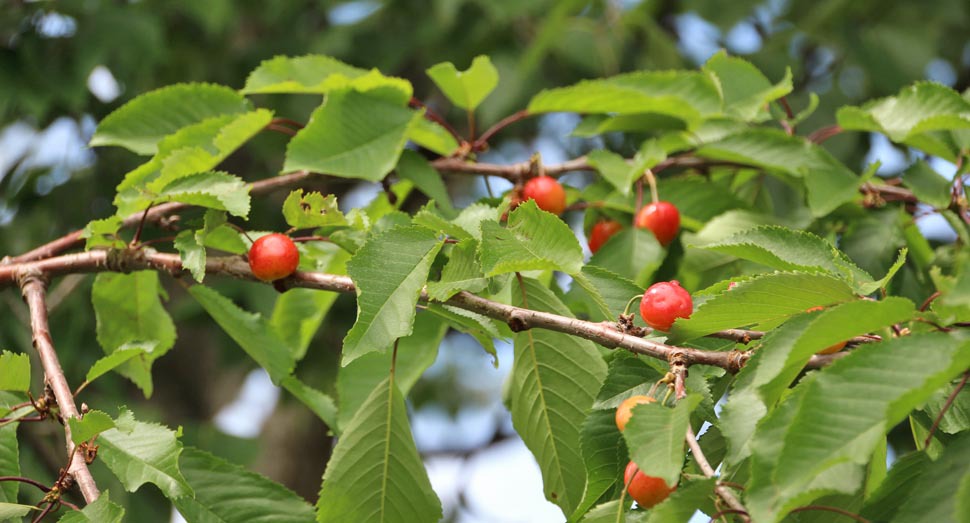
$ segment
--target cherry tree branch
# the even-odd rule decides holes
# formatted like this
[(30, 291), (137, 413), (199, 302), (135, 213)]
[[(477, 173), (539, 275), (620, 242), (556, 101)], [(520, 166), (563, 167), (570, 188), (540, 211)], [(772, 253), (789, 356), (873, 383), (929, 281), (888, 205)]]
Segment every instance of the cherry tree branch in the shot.
[[(460, 292), (443, 303), (488, 316), (506, 323), (514, 332), (538, 327), (587, 339), (610, 349), (621, 348), (635, 353), (669, 361), (675, 356), (683, 358), (687, 365), (698, 364), (716, 366), (734, 373), (742, 368), (750, 356), (750, 351), (710, 351), (669, 345), (633, 336), (620, 331), (613, 322), (591, 322), (500, 303), (466, 292)], [(75, 273), (112, 272), (127, 272), (146, 269), (168, 273), (174, 277), (180, 277), (187, 272), (177, 254), (159, 253), (147, 247), (135, 250), (97, 250), (60, 256), (22, 264), (0, 265), (0, 288), (16, 282), (19, 274), (29, 272), (50, 277)], [(281, 290), (298, 287), (345, 293), (356, 293), (356, 288), (350, 277), (323, 273), (298, 271), (293, 275), (274, 284)], [(248, 264), (241, 257), (231, 256), (213, 257), (207, 257), (206, 270), (207, 275), (222, 275), (250, 281), (259, 281), (252, 274)], [(819, 368), (838, 358), (841, 354), (814, 356), (807, 363), (808, 368)], [(422, 301), (431, 301), (426, 293), (422, 293)]]
[[(686, 441), (696, 462), (706, 477), (711, 478), (715, 477), (715, 471), (707, 459), (697, 440), (696, 435), (688, 422), (685, 437)], [(687, 372), (687, 366), (683, 360), (679, 358), (670, 359), (671, 371), (674, 375), (674, 388), (677, 400), (682, 400), (686, 395), (685, 381)], [(743, 521), (750, 521), (745, 507), (729, 488), (725, 485), (717, 484), (714, 489), (718, 496), (724, 501), (726, 505), (740, 514)]]
[(86, 502), (91, 503), (98, 499), (99, 491), (93, 477), (88, 469), (84, 459), (73, 459), (76, 449), (71, 436), (71, 431), (68, 420), (72, 418), (80, 418), (71, 390), (68, 385), (52, 342), (48, 322), (46, 298), (46, 280), (43, 272), (28, 269), (19, 271), (17, 278), (21, 287), (23, 296), (29, 307), (33, 344), (40, 357), (47, 381), (53, 391), (63, 423), (66, 442), (66, 448), (69, 459), (68, 473), (72, 475), (79, 487)]
[[(35, 248), (18, 256), (5, 258), (0, 261), (0, 267), (6, 264), (14, 264), (23, 263), (50, 257), (70, 249), (83, 245), (84, 241), (82, 237), (83, 229), (76, 230), (50, 242)], [(260, 180), (250, 184), (250, 194), (259, 195), (294, 186), (315, 175), (307, 171), (298, 171), (293, 173)], [(178, 202), (169, 202), (153, 206), (148, 212), (140, 211), (125, 218), (122, 223), (125, 228), (135, 226), (144, 218), (148, 222), (157, 222), (168, 215), (192, 206)]]

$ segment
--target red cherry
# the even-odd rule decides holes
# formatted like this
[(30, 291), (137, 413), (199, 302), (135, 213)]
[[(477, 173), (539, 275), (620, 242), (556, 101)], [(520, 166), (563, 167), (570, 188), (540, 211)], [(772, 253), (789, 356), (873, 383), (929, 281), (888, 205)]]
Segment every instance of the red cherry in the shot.
[(615, 416), (615, 421), (618, 429), (622, 432), (632, 416), (632, 409), (636, 406), (640, 404), (657, 403), (656, 399), (652, 397), (644, 395), (635, 395), (624, 400), (618, 407)]
[(525, 200), (534, 199), (539, 208), (548, 212), (558, 215), (562, 213), (566, 207), (566, 194), (564, 189), (560, 183), (551, 177), (543, 175), (528, 180), (523, 187), (522, 194)]
[(260, 280), (268, 282), (280, 279), (290, 275), (296, 270), (299, 262), (299, 253), (293, 241), (285, 234), (273, 233), (261, 237), (254, 242), (249, 251), (248, 260), (253, 275)]
[(667, 282), (660, 282), (653, 285), (646, 290), (640, 304), (640, 313), (645, 322), (653, 328), (662, 331), (669, 331), (676, 318), (689, 318), (694, 308), (690, 294), (680, 286), (677, 280)]
[(658, 504), (667, 498), (677, 487), (671, 487), (661, 478), (649, 476), (641, 472), (632, 460), (627, 466), (625, 470), (624, 479), (628, 492), (641, 508), (648, 509)]
[(664, 201), (659, 201), (645, 206), (636, 214), (634, 225), (639, 228), (643, 228), (651, 230), (661, 245), (666, 246), (674, 239), (678, 232), (680, 227), (680, 214), (676, 207), (672, 203)]
[(624, 228), (619, 222), (612, 220), (600, 220), (592, 227), (588, 241), (590, 251), (595, 254), (608, 239)]

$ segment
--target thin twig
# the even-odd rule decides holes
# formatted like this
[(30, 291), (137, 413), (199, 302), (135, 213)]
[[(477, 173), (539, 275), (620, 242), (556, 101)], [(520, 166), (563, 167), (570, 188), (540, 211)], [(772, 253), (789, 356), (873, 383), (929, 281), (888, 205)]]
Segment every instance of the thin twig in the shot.
[(714, 523), (717, 519), (722, 517), (728, 514), (738, 514), (747, 517), (748, 513), (746, 511), (737, 509), (729, 509), (731, 508), (721, 510), (714, 514), (709, 521), (709, 523)]
[[(715, 471), (708, 461), (699, 444), (692, 428), (688, 422), (685, 439), (696, 462), (700, 467), (705, 476), (709, 478), (715, 477)], [(670, 359), (671, 371), (674, 375), (674, 388), (678, 401), (686, 397), (685, 383), (687, 368), (681, 358), (674, 357)], [(729, 488), (725, 485), (717, 484), (714, 489), (718, 496), (731, 508), (745, 514), (741, 518), (745, 521), (749, 521), (745, 507)]]
[(66, 448), (70, 461), (67, 472), (71, 474), (78, 485), (86, 502), (90, 503), (98, 499), (99, 492), (95, 482), (84, 460), (73, 460), (75, 449), (71, 436), (71, 430), (67, 419), (80, 417), (71, 390), (68, 385), (52, 342), (48, 322), (48, 314), (46, 306), (46, 283), (41, 272), (23, 271), (17, 276), (30, 312), (33, 344), (40, 357), (47, 381), (51, 388), (56, 399), (60, 414), (64, 420)]
[[(29, 262), (50, 257), (70, 249), (81, 246), (85, 241), (82, 237), (83, 229), (79, 229), (18, 256), (6, 258), (0, 262), (0, 266)], [(250, 194), (257, 195), (269, 193), (273, 191), (298, 185), (315, 175), (308, 171), (299, 171), (265, 179), (250, 184)], [(157, 221), (175, 212), (190, 207), (189, 203), (169, 202), (152, 207), (144, 216), (149, 221)], [(122, 223), (122, 227), (131, 227), (139, 223), (143, 216), (143, 212), (136, 212), (124, 219)]]
[(29, 478), (16, 476), (0, 476), (0, 482), (11, 481), (15, 481), (24, 483), (32, 485), (46, 493), (50, 491), (51, 489), (43, 484), (35, 480)]
[(415, 108), (424, 109), (424, 117), (429, 120), (441, 125), (459, 144), (465, 143), (464, 139), (445, 119), (432, 109), (416, 98), (412, 97), (409, 102), (409, 106)]
[(475, 140), (472, 146), (472, 150), (479, 151), (484, 150), (487, 146), (490, 139), (497, 133), (506, 127), (514, 123), (529, 117), (530, 113), (526, 110), (520, 110), (504, 118), (483, 132), (479, 138)]
[(962, 380), (960, 382), (951, 393), (936, 417), (924, 441), (923, 448), (927, 448), (931, 443), (934, 434), (942, 420), (943, 417), (952, 405), (959, 394), (965, 386), (970, 378), (970, 369), (969, 371), (964, 372)]
[(843, 132), (843, 129), (838, 125), (832, 125), (820, 128), (808, 135), (807, 139), (814, 143), (819, 144)]
[(129, 245), (133, 247), (138, 245), (139, 240), (145, 225), (148, 214), (151, 209), (154, 205), (154, 201), (149, 203), (147, 208), (143, 211), (142, 216), (134, 235)]

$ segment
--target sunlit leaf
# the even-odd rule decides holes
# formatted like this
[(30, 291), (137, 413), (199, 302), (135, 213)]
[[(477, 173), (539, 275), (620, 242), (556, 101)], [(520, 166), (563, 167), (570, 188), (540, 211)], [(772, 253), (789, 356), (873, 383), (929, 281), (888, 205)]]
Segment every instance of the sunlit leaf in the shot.
[(123, 146), (136, 153), (144, 155), (154, 154), (158, 143), (162, 138), (186, 126), (200, 122), (211, 117), (229, 114), (240, 114), (250, 110), (251, 106), (247, 100), (230, 88), (213, 84), (190, 83), (167, 86), (138, 96), (110, 114), (102, 120), (90, 142), (90, 146), (116, 145)]
[(123, 410), (115, 422), (116, 428), (103, 432), (97, 440), (100, 447), (98, 457), (118, 478), (129, 492), (133, 492), (146, 483), (153, 483), (170, 499), (192, 494), (192, 490), (180, 472), (178, 462), (182, 446), (178, 439), (180, 434), (161, 425), (136, 421), (131, 411)]
[(556, 216), (538, 208), (533, 199), (519, 206), (508, 215), (508, 227), (503, 227), (496, 222), (486, 221), (481, 222), (482, 239), (479, 248), (479, 256), (485, 276), (489, 277), (510, 272), (546, 269), (559, 270), (568, 274), (575, 274), (582, 269), (582, 250), (575, 236), (566, 224)]
[(22, 392), (30, 390), (30, 381), (31, 373), (30, 360), (28, 354), (18, 353), (13, 353), (9, 351), (2, 351), (0, 354), (0, 391), (18, 391)]
[(448, 98), (452, 103), (461, 108), (472, 111), (490, 94), (498, 84), (499, 77), (498, 72), (487, 56), (481, 55), (474, 58), (468, 69), (464, 71), (458, 71), (454, 64), (450, 62), (445, 62), (434, 65), (426, 71), (428, 75)]

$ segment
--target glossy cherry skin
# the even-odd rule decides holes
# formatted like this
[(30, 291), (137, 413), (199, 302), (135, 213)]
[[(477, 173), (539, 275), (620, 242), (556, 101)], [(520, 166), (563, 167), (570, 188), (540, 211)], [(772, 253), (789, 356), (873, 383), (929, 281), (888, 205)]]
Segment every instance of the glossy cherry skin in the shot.
[(637, 213), (634, 223), (636, 227), (651, 230), (661, 245), (666, 246), (676, 237), (680, 227), (680, 215), (678, 210), (672, 203), (664, 201), (659, 201), (645, 206)]
[(689, 318), (693, 309), (693, 304), (690, 294), (680, 286), (677, 280), (666, 282), (660, 282), (653, 285), (646, 290), (640, 304), (640, 312), (643, 319), (652, 328), (663, 331), (669, 331), (676, 318)]
[(632, 409), (636, 406), (641, 404), (656, 403), (656, 399), (652, 397), (644, 395), (635, 395), (626, 399), (618, 406), (615, 417), (615, 421), (618, 428), (622, 433), (633, 414)]
[(562, 185), (552, 177), (546, 176), (538, 176), (527, 181), (523, 187), (522, 194), (525, 200), (534, 199), (539, 208), (548, 212), (558, 215), (565, 211), (566, 205), (566, 194)]
[(663, 479), (646, 475), (639, 470), (635, 463), (632, 460), (627, 466), (625, 470), (624, 479), (625, 484), (628, 485), (627, 490), (630, 495), (638, 504), (641, 508), (648, 509), (658, 504), (667, 498), (677, 487), (669, 487)]
[(299, 253), (296, 246), (290, 238), (284, 234), (274, 233), (260, 237), (254, 242), (249, 251), (248, 259), (251, 270), (255, 277), (266, 282), (274, 281), (290, 275), (296, 270), (299, 262)]
[(624, 228), (619, 222), (612, 220), (599, 220), (592, 228), (588, 240), (589, 248), (592, 253), (596, 253), (608, 239)]

